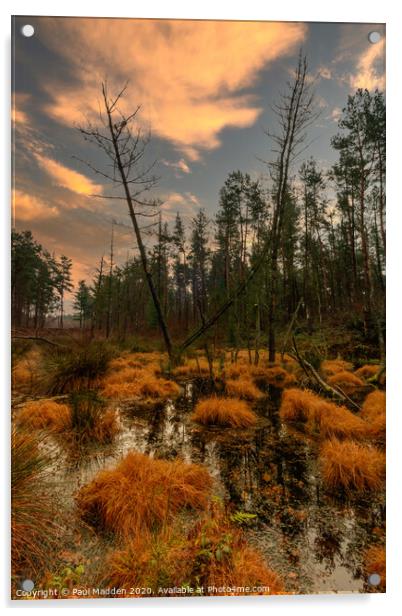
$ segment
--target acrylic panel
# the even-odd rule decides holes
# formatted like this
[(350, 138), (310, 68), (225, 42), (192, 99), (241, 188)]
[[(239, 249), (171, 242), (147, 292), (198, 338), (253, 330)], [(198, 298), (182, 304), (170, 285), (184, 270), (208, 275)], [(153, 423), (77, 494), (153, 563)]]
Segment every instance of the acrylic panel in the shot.
[(16, 16), (12, 22), (12, 224), (11, 595), (13, 599), (129, 598), (385, 592), (385, 24), (133, 19)]

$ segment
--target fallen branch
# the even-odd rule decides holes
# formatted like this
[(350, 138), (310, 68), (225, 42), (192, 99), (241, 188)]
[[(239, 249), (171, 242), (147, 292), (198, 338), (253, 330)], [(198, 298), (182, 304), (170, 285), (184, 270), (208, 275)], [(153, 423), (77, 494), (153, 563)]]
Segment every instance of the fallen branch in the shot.
[(33, 340), (37, 342), (43, 342), (56, 347), (61, 348), (68, 348), (61, 344), (50, 340), (46, 338), (35, 336), (25, 336), (14, 334), (12, 332), (12, 339)]
[(344, 402), (347, 402), (357, 410), (361, 410), (360, 406), (356, 403), (340, 388), (329, 385), (319, 374), (311, 364), (311, 363), (301, 356), (297, 348), (295, 338), (293, 335), (293, 347), (296, 354), (289, 353), (290, 356), (297, 361), (304, 371), (309, 379), (315, 381), (325, 392), (338, 399)]

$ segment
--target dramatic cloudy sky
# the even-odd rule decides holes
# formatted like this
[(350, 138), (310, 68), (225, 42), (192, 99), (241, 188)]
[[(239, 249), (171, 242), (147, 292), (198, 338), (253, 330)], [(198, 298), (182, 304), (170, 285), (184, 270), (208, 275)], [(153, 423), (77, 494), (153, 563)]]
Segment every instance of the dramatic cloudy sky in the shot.
[[(124, 202), (95, 198), (93, 194), (108, 195), (108, 185), (76, 158), (87, 160), (102, 169), (105, 162), (100, 152), (85, 143), (77, 129), (87, 119), (96, 121), (100, 99), (100, 84), (106, 77), (111, 91), (130, 80), (123, 107), (128, 111), (141, 104), (139, 120), (146, 130), (153, 130), (148, 157), (158, 160), (157, 174), (161, 177), (153, 196), (161, 198), (164, 220), (172, 221), (178, 211), (188, 222), (201, 206), (211, 215), (216, 211), (219, 190), (230, 170), (241, 169), (257, 177), (266, 172), (260, 159), (269, 159), (271, 145), (263, 129), (275, 130), (275, 119), (271, 107), (286, 84), (301, 46), (308, 58), (312, 77), (316, 78), (316, 95), (321, 114), (311, 132), (312, 143), (305, 156), (314, 155), (325, 168), (335, 160), (329, 141), (337, 129), (336, 122), (349, 94), (359, 87), (371, 89), (385, 87), (384, 27), (371, 24), (345, 24), (187, 21), (17, 17), (15, 21), (14, 52), (14, 160), (13, 223), (18, 230), (31, 229), (36, 239), (55, 255), (65, 254), (74, 260), (73, 282), (91, 276), (97, 261), (108, 249), (112, 223), (117, 223), (115, 229), (117, 258), (123, 261), (135, 249)], [(35, 27), (35, 36), (25, 39), (19, 30), (27, 22)], [(374, 46), (368, 42), (368, 33), (374, 30), (382, 32), (382, 40)]]

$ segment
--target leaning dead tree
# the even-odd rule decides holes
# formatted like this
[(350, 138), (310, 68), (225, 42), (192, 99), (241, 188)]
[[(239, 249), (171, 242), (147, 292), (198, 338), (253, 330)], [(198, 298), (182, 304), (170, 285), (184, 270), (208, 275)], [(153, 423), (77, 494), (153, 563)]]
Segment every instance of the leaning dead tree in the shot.
[(103, 109), (100, 113), (100, 127), (91, 125), (79, 129), (85, 139), (102, 149), (109, 160), (110, 171), (102, 171), (86, 161), (82, 161), (93, 171), (109, 181), (120, 191), (119, 195), (107, 195), (100, 198), (125, 200), (126, 201), (140, 255), (141, 263), (151, 295), (167, 352), (173, 363), (179, 360), (181, 353), (207, 332), (231, 307), (239, 296), (247, 292), (248, 285), (262, 266), (269, 261), (270, 265), (269, 330), (269, 342), (270, 360), (274, 361), (275, 349), (274, 316), (278, 270), (278, 257), (285, 204), (289, 191), (289, 172), (291, 163), (300, 152), (300, 145), (304, 142), (306, 128), (316, 117), (312, 108), (313, 95), (306, 79), (307, 71), (307, 61), (300, 55), (294, 79), (289, 85), (289, 92), (283, 95), (281, 104), (275, 108), (279, 118), (280, 131), (278, 136), (270, 135), (278, 146), (278, 157), (276, 162), (271, 164), (275, 186), (275, 204), (271, 231), (257, 261), (230, 295), (213, 314), (202, 319), (202, 324), (179, 345), (174, 346), (150, 268), (138, 218), (156, 216), (155, 201), (144, 196), (156, 185), (157, 178), (151, 173), (155, 163), (144, 167), (146, 147), (149, 141), (138, 126), (139, 106), (129, 115), (125, 115), (120, 106), (127, 87), (126, 85), (117, 96), (110, 98), (106, 84), (102, 84)]
[(88, 125), (79, 129), (86, 140), (94, 144), (104, 152), (109, 160), (109, 171), (103, 171), (84, 161), (93, 171), (110, 181), (115, 188), (121, 189), (124, 195), (107, 195), (106, 199), (117, 199), (126, 201), (138, 248), (142, 265), (168, 355), (172, 360), (173, 354), (173, 345), (165, 317), (148, 262), (147, 254), (139, 221), (139, 217), (152, 217), (156, 215), (155, 208), (157, 202), (146, 198), (146, 194), (154, 187), (157, 181), (156, 176), (152, 173), (155, 163), (145, 164), (145, 158), (146, 148), (149, 141), (148, 137), (144, 135), (138, 124), (138, 118), (139, 106), (128, 116), (123, 113), (119, 104), (127, 88), (127, 84), (116, 97), (109, 97), (106, 83), (102, 83), (103, 110), (100, 114), (100, 126)]

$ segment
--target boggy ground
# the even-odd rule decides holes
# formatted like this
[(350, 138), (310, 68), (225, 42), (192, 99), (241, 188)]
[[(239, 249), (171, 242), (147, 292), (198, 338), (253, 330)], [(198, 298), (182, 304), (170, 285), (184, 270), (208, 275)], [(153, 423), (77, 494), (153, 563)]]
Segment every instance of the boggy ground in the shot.
[[(316, 419), (318, 407), (334, 403), (313, 398), (317, 394), (306, 392), (298, 366), (287, 356), (280, 366), (268, 366), (263, 356), (258, 366), (249, 364), (247, 352), (241, 352), (234, 363), (229, 353), (213, 363), (214, 380), (207, 360), (199, 354), (167, 375), (165, 356), (157, 353), (126, 353), (111, 360), (103, 374), (96, 378), (96, 396), (105, 401), (105, 413), (109, 414), (106, 439), (99, 410), (84, 425), (73, 417), (82, 409), (63, 393), (40, 410), (40, 402), (25, 405), (25, 397), (44, 397), (32, 391), (32, 383), (40, 383), (39, 352), (34, 348), (17, 368), (14, 386), (17, 403), (12, 417), (19, 433), (40, 437), (39, 450), (51, 459), (42, 490), (43, 506), (56, 511), (57, 530), (47, 552), (34, 562), (22, 557), (14, 560), (13, 592), (17, 589), (21, 579), (37, 577), (42, 588), (68, 588), (71, 597), (75, 588), (140, 585), (226, 586), (226, 595), (233, 585), (268, 584), (272, 593), (344, 592), (383, 591), (385, 587), (383, 469), (378, 470), (378, 484), (345, 485), (327, 479), (328, 451), (334, 444), (332, 431), (327, 435), (328, 417), (323, 429), (304, 417), (288, 418), (283, 410), (286, 397), (297, 402), (292, 409), (305, 405)], [(341, 375), (340, 382), (349, 384), (348, 394), (365, 401), (362, 412), (348, 416), (348, 409), (335, 407), (334, 422), (342, 422), (335, 432), (341, 446), (362, 448), (382, 458), (385, 415), (383, 393), (368, 384), (376, 369), (362, 365), (358, 375), (351, 364), (337, 360), (321, 366), (323, 376)], [(127, 474), (113, 475), (132, 452), (151, 457), (152, 475), (161, 486), (175, 485), (175, 498), (157, 488), (149, 508), (143, 502), (153, 490), (130, 492), (129, 509), (140, 498), (149, 523), (139, 533), (119, 511), (120, 526), (114, 524), (113, 502), (127, 493)], [(379, 589), (366, 585), (373, 566), (381, 570), (382, 580)], [(331, 476), (343, 476), (345, 471), (331, 456)], [(131, 461), (131, 487), (138, 473), (135, 464), (141, 464), (141, 457)], [(152, 465), (152, 459), (173, 462), (180, 466)], [(115, 478), (123, 485), (119, 494), (113, 492)], [(192, 566), (179, 569), (174, 563), (185, 560)], [(251, 579), (241, 574), (249, 562)]]

